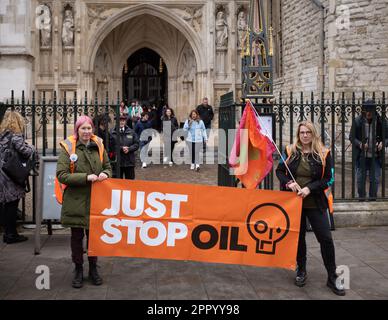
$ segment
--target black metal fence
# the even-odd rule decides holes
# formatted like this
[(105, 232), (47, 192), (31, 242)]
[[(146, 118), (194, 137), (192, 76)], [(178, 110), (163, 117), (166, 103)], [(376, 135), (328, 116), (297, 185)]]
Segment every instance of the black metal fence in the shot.
[[(280, 94), (272, 104), (264, 104), (254, 103), (255, 107), (260, 114), (272, 115), (273, 121), (273, 137), (279, 149), (283, 150), (286, 145), (294, 141), (297, 124), (303, 120), (311, 120), (316, 126), (320, 133), (323, 143), (331, 149), (334, 161), (335, 175), (335, 182), (333, 186), (333, 191), (336, 201), (354, 201), (359, 199), (357, 188), (356, 147), (348, 140), (352, 124), (361, 113), (363, 103), (368, 97), (376, 102), (376, 109), (372, 128), (376, 127), (377, 114), (381, 120), (383, 127), (387, 127), (387, 104), (384, 92), (377, 99), (374, 93), (367, 95), (363, 92), (358, 98), (354, 92), (348, 97), (342, 93), (339, 98), (333, 93), (327, 101), (322, 93), (319, 100), (312, 93), (307, 100), (302, 93), (296, 98), (292, 92), (287, 98)], [(25, 136), (27, 141), (35, 146), (41, 156), (56, 156), (59, 152), (59, 142), (64, 139), (73, 132), (73, 128), (79, 116), (85, 114), (95, 119), (97, 115), (106, 115), (112, 120), (110, 127), (119, 127), (119, 117), (115, 117), (120, 111), (120, 95), (109, 101), (108, 93), (106, 93), (104, 102), (98, 101), (97, 93), (91, 98), (86, 91), (80, 100), (74, 92), (70, 98), (65, 91), (59, 99), (54, 91), (50, 93), (50, 98), (46, 100), (46, 92), (41, 92), (38, 98), (33, 91), (30, 100), (26, 100), (23, 92), (20, 100), (16, 100), (12, 91), (10, 100), (6, 102), (5, 107), (21, 113), (27, 122)], [(222, 96), (219, 111), (219, 128), (226, 130), (236, 128), (244, 105), (234, 103), (232, 92)], [(35, 221), (36, 212), (37, 184), (37, 179), (34, 175), (30, 181), (32, 190), (22, 202), (22, 220), (27, 223)], [(218, 148), (218, 184), (226, 186), (236, 186), (237, 182), (234, 176), (229, 175), (228, 158), (229, 150), (222, 150)], [(379, 188), (376, 199), (381, 200), (386, 199), (387, 192), (386, 173), (388, 149), (382, 148), (380, 161), (381, 167), (372, 166), (372, 170), (380, 174)], [(279, 189), (278, 181), (272, 171), (259, 187), (267, 189)], [(388, 141), (388, 135), (384, 129), (381, 138)], [(365, 169), (365, 157), (361, 157), (361, 169)], [(275, 169), (279, 157), (275, 156), (274, 165)], [(226, 146), (231, 145), (230, 141), (226, 141)], [(116, 175), (120, 167), (116, 166)], [(371, 139), (376, 141), (375, 134)], [(362, 177), (365, 185), (365, 176)]]
[[(372, 176), (379, 176), (377, 197), (370, 197), (374, 200), (386, 200), (387, 186), (386, 180), (388, 129), (386, 97), (384, 91), (378, 98), (374, 92), (369, 95), (361, 92), (359, 96), (355, 93), (348, 95), (343, 93), (336, 97), (336, 93), (332, 93), (330, 99), (325, 99), (323, 92), (317, 100), (312, 92), (307, 100), (302, 92), (297, 99), (292, 91), (287, 98), (281, 92), (272, 103), (256, 103), (259, 101), (252, 101), (259, 114), (273, 115), (273, 132), (274, 140), (280, 150), (284, 150), (286, 145), (294, 142), (298, 123), (304, 120), (311, 120), (315, 125), (325, 146), (329, 148), (333, 156), (335, 175), (335, 180), (332, 190), (336, 201), (369, 200), (367, 191), (365, 197), (360, 197), (357, 191), (357, 172), (361, 173), (361, 185), (365, 185), (368, 192), (369, 182), (365, 173), (370, 160), (372, 164), (370, 170)], [(366, 160), (364, 151), (357, 160), (358, 146), (350, 142), (351, 135), (355, 135), (355, 129), (351, 132), (352, 125), (358, 117), (362, 115), (362, 106), (367, 99), (373, 100), (376, 106), (371, 123), (372, 139), (369, 143), (376, 144), (380, 138), (384, 142), (379, 157), (372, 151), (372, 159)], [(234, 94), (230, 93), (221, 98), (219, 113), (219, 128), (228, 129), (237, 127), (244, 105), (235, 103), (229, 97)], [(237, 186), (237, 180), (229, 174), (228, 166), (219, 164), (218, 184), (226, 186)], [(266, 189), (279, 189), (278, 181), (274, 176), (274, 169), (259, 187)], [(376, 135), (376, 130), (378, 121), (384, 129)], [(361, 139), (364, 144), (368, 142), (363, 130)], [(276, 168), (279, 155), (275, 155), (274, 168)], [(228, 155), (225, 155), (227, 161)]]

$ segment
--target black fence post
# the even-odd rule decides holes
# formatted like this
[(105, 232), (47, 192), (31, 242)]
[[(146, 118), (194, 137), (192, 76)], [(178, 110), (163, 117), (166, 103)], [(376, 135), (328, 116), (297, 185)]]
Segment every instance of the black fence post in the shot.
[(116, 177), (120, 179), (121, 173), (120, 163), (121, 161), (121, 150), (119, 142), (120, 118), (120, 105), (119, 96), (115, 108), (115, 128), (117, 140), (115, 144), (116, 149), (115, 151), (116, 155), (115, 160), (116, 161), (115, 166)]
[(356, 146), (354, 141), (355, 137), (355, 117), (356, 107), (355, 94), (353, 91), (352, 96), (352, 102), (351, 123), (351, 130), (350, 135), (351, 133), (352, 149), (352, 178), (351, 176), (352, 185), (351, 198), (355, 200), (355, 188), (356, 182), (355, 175), (356, 165), (355, 167), (356, 161)]

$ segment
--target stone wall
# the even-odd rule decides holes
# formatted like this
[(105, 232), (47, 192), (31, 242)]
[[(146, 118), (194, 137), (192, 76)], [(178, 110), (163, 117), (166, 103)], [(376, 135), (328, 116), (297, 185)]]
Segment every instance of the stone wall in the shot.
[(275, 80), (275, 93), (280, 91), (287, 92), (292, 91), (297, 92), (302, 91), (306, 92), (319, 90), (319, 67), (320, 44), (319, 39), (320, 25), (319, 21), (320, 15), (319, 9), (309, 0), (296, 1), (288, 0), (282, 1), (283, 49), (283, 77)]
[[(321, 47), (322, 39), (320, 35), (322, 30), (321, 9), (315, 4), (319, 1), (306, 0), (296, 1), (282, 0), (283, 54), (284, 76), (275, 80), (275, 92), (301, 91), (308, 93), (312, 91), (319, 92), (324, 88), (325, 93), (334, 92), (339, 93), (343, 92), (347, 93), (347, 98), (351, 97), (350, 92), (357, 92), (388, 91), (388, 0), (325, 0), (321, 2), (324, 7), (324, 63), (322, 67), (322, 51)], [(322, 80), (322, 71), (325, 76)]]
[(369, 92), (388, 91), (388, 0), (353, 1), (339, 0), (335, 6), (334, 1), (329, 1), (329, 11), (326, 21), (328, 30), (327, 35), (328, 46), (326, 54), (328, 68), (327, 79), (329, 91), (344, 92), (348, 93), (354, 91), (360, 92), (365, 91)]

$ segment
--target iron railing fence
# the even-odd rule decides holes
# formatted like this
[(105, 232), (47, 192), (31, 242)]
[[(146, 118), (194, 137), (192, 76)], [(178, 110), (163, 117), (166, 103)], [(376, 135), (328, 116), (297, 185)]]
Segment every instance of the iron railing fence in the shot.
[[(303, 120), (309, 120), (314, 123), (324, 144), (331, 149), (334, 161), (335, 175), (335, 182), (333, 186), (333, 193), (336, 201), (358, 201), (356, 170), (356, 148), (349, 140), (351, 127), (357, 117), (361, 115), (362, 104), (369, 98), (376, 102), (376, 110), (372, 126), (376, 127), (377, 114), (381, 120), (383, 128), (388, 126), (387, 119), (387, 106), (385, 92), (376, 99), (376, 94), (361, 93), (360, 97), (356, 97), (356, 93), (351, 93), (350, 98), (343, 93), (339, 98), (332, 94), (330, 99), (326, 99), (323, 93), (317, 100), (313, 93), (307, 100), (302, 92), (296, 99), (294, 93), (290, 93), (286, 99), (282, 93), (271, 103), (262, 104), (255, 101), (254, 105), (259, 114), (272, 116), (273, 122), (272, 137), (281, 151), (286, 145), (294, 141), (297, 124)], [(64, 139), (73, 132), (73, 128), (79, 116), (85, 114), (95, 119), (97, 115), (105, 115), (111, 119), (110, 128), (114, 127), (119, 128), (119, 115), (121, 98), (119, 92), (112, 102), (106, 92), (105, 101), (100, 102), (96, 92), (91, 98), (86, 91), (80, 99), (74, 91), (70, 98), (65, 91), (62, 96), (58, 97), (55, 91), (50, 93), (50, 99), (46, 101), (46, 92), (41, 92), (38, 97), (33, 90), (30, 100), (26, 100), (23, 91), (21, 98), (16, 100), (12, 91), (10, 100), (6, 101), (5, 107), (20, 112), (27, 122), (25, 134), (27, 141), (36, 147), (40, 156), (52, 155), (56, 156), (59, 152), (59, 142)], [(233, 102), (233, 93), (229, 93), (221, 97), (219, 111), (219, 129), (236, 129), (245, 104)], [(36, 214), (37, 183), (36, 176), (31, 176), (31, 191), (21, 203), (22, 220), (27, 223), (34, 223)], [(230, 150), (223, 151), (219, 147), (218, 154), (218, 185), (233, 186), (237, 185), (235, 177), (229, 174), (228, 158)], [(388, 191), (386, 182), (387, 150), (383, 147), (380, 159), (381, 169), (373, 164), (371, 170), (379, 174), (379, 187), (376, 200), (385, 200)], [(259, 188), (272, 189), (279, 189), (278, 181), (274, 174), (279, 158), (276, 154), (274, 160), (274, 168)], [(363, 153), (360, 160), (362, 170), (365, 166), (365, 156)], [(388, 135), (384, 129), (381, 138), (388, 141)], [(116, 166), (116, 174), (118, 177), (120, 168)], [(226, 141), (226, 146), (231, 145), (233, 141)], [(377, 140), (374, 133), (371, 140)], [(365, 175), (361, 176), (365, 183)], [(120, 152), (116, 152), (119, 158)]]
[[(371, 200), (387, 200), (386, 196), (388, 191), (386, 180), (388, 145), (388, 129), (386, 96), (384, 92), (377, 98), (375, 93), (368, 94), (363, 92), (358, 95), (354, 92), (349, 95), (343, 93), (338, 97), (332, 92), (330, 99), (326, 99), (323, 92), (317, 100), (312, 92), (309, 99), (305, 99), (304, 93), (300, 93), (299, 97), (295, 99), (295, 94), (291, 92), (286, 99), (281, 92), (272, 103), (260, 103), (256, 100), (251, 101), (260, 115), (272, 115), (273, 121), (273, 127), (269, 129), (272, 133), (275, 142), (280, 150), (284, 151), (286, 145), (294, 142), (298, 123), (304, 120), (308, 120), (314, 123), (324, 145), (331, 150), (335, 172), (335, 180), (332, 190), (336, 201), (345, 201), (368, 200), (364, 198), (360, 198), (357, 191), (357, 164), (359, 164), (360, 172), (365, 173), (366, 164), (367, 160), (364, 153), (356, 160), (357, 146), (351, 142), (350, 137), (355, 134), (355, 129), (351, 132), (352, 126), (357, 118), (362, 116), (362, 107), (364, 102), (369, 99), (375, 102), (376, 107), (373, 113), (373, 119), (371, 124), (372, 140), (373, 145), (380, 139), (385, 142), (379, 156), (373, 152), (370, 171), (371, 175), (379, 178), (377, 197)], [(221, 97), (219, 113), (219, 128), (224, 129), (237, 128), (239, 120), (242, 114), (245, 104), (231, 102), (230, 93), (228, 97)], [(236, 178), (229, 176), (229, 170), (227, 165), (219, 164), (219, 177), (218, 184), (226, 186), (237, 186)], [(272, 171), (259, 187), (266, 189), (279, 189), (278, 179), (273, 175), (280, 157), (277, 153), (274, 157), (274, 165)], [(375, 130), (379, 121), (384, 130), (380, 130), (377, 138)], [(367, 181), (365, 174), (362, 174), (361, 185), (365, 185)], [(362, 130), (362, 139), (365, 144), (367, 138)], [(225, 155), (226, 163), (229, 155)]]

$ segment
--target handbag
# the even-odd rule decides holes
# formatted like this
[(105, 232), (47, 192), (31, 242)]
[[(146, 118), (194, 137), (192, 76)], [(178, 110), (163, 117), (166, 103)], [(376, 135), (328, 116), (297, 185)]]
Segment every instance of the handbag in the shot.
[(21, 155), (12, 147), (12, 139), (10, 139), (8, 144), (8, 148), (5, 152), (4, 160), (2, 168), (3, 172), (15, 183), (23, 187), (26, 187), (28, 178), (30, 173), (30, 167), (29, 163), (30, 159), (22, 159)]

